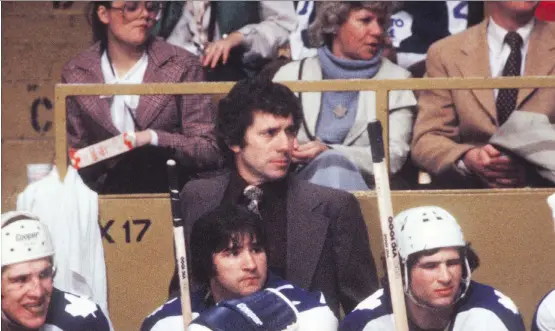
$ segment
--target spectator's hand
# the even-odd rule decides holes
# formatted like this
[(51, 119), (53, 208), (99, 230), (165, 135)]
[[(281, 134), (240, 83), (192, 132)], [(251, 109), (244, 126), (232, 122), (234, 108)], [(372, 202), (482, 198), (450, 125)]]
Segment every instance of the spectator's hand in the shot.
[(292, 159), (294, 163), (307, 163), (313, 160), (317, 156), (324, 151), (328, 150), (330, 148), (325, 144), (320, 141), (320, 140), (311, 141), (306, 143), (295, 146), (292, 153)]
[(482, 147), (475, 148), (468, 151), (463, 158), (463, 162), (470, 171), (474, 173), (490, 188), (508, 188), (521, 187), (525, 185), (525, 171), (524, 166), (512, 158), (503, 154), (493, 146), (489, 144)]
[(152, 136), (150, 130), (143, 130), (145, 131), (135, 132), (136, 144), (137, 148), (138, 147), (150, 144), (152, 140)]
[(242, 33), (235, 31), (230, 34), (224, 39), (219, 40), (208, 44), (205, 49), (204, 54), (201, 58), (202, 65), (205, 67), (215, 68), (221, 58), (224, 64), (226, 64), (230, 53), (232, 49), (240, 45), (244, 38)]

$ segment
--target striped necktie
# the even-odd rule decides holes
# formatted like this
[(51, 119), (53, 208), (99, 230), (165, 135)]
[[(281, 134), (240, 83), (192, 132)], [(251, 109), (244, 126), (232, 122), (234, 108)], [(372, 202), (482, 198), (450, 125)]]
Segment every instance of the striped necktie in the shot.
[[(517, 32), (511, 31), (505, 37), (504, 42), (510, 46), (511, 51), (502, 73), (502, 76), (520, 76), (522, 58), (521, 49), (523, 42), (522, 37)], [(497, 116), (499, 125), (503, 124), (514, 110), (516, 107), (518, 93), (518, 89), (500, 89), (497, 98), (496, 102)]]

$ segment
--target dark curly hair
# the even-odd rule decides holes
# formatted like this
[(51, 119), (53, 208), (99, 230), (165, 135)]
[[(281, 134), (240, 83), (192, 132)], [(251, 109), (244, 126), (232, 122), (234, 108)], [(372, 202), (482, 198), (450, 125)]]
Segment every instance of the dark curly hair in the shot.
[(207, 285), (212, 277), (216, 275), (216, 271), (213, 262), (213, 254), (220, 252), (229, 247), (230, 242), (235, 246), (241, 247), (243, 238), (247, 237), (251, 240), (256, 239), (256, 244), (264, 249), (266, 240), (260, 225), (259, 218), (254, 214), (248, 211), (244, 206), (238, 205), (224, 204), (205, 214), (198, 220), (194, 223), (191, 235), (191, 260), (192, 274), (195, 280), (200, 284)]
[(227, 95), (219, 102), (216, 120), (216, 131), (218, 144), (221, 150), (224, 154), (224, 159), (229, 167), (233, 165), (233, 154), (229, 147), (236, 145), (243, 147), (245, 143), (245, 133), (247, 129), (253, 122), (253, 112), (259, 112), (268, 113), (280, 117), (287, 117), (292, 114), (295, 131), (298, 131), (302, 121), (303, 116), (301, 103), (298, 97), (288, 88), (281, 84), (273, 82), (266, 78), (257, 77), (247, 79), (237, 82)]

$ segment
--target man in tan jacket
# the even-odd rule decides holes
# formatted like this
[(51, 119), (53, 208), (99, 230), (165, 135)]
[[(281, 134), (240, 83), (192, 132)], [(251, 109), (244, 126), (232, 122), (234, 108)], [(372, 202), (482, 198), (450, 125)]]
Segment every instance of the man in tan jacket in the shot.
[[(479, 187), (500, 188), (532, 185), (532, 179), (527, 177), (524, 164), (512, 156), (503, 153), (489, 143), (489, 139), (515, 109), (546, 114), (551, 122), (555, 122), (555, 89), (455, 90), (440, 90), (422, 91), (419, 100), (419, 113), (415, 124), (411, 155), (417, 165), (440, 179), (440, 183), (449, 187)], [(489, 17), (480, 24), (460, 33), (434, 43), (429, 49), (426, 64), (428, 77), (466, 77), (543, 76), (555, 75), (555, 24), (536, 20), (533, 15), (538, 2), (526, 2), (501, 1), (487, 3)], [(450, 183), (441, 182), (447, 177)]]

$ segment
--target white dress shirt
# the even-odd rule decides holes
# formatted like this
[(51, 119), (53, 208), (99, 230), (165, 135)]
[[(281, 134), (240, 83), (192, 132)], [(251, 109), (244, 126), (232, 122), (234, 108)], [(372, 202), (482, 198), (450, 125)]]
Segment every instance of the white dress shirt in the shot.
[[(134, 132), (136, 128), (134, 120), (139, 102), (140, 95), (114, 95), (111, 104), (110, 112), (113, 124), (120, 132)], [(141, 84), (143, 80), (148, 64), (148, 56), (146, 51), (129, 71), (122, 77), (118, 76), (117, 70), (113, 70), (105, 50), (101, 57), (101, 68), (104, 78), (105, 84)], [(155, 130), (149, 130), (151, 134), (151, 145), (158, 145), (158, 138)]]
[[(492, 79), (501, 76), (507, 60), (511, 51), (509, 44), (504, 43), (504, 39), (508, 31), (496, 24), (494, 20), (490, 18), (487, 30), (487, 37), (489, 52), (489, 59)], [(520, 74), (523, 75), (525, 68), (527, 50), (529, 45), (529, 39), (535, 23), (535, 19), (533, 19), (529, 22), (515, 31), (523, 38), (523, 45), (521, 49), (522, 61)], [(498, 89), (494, 89), (495, 98), (497, 99)]]

